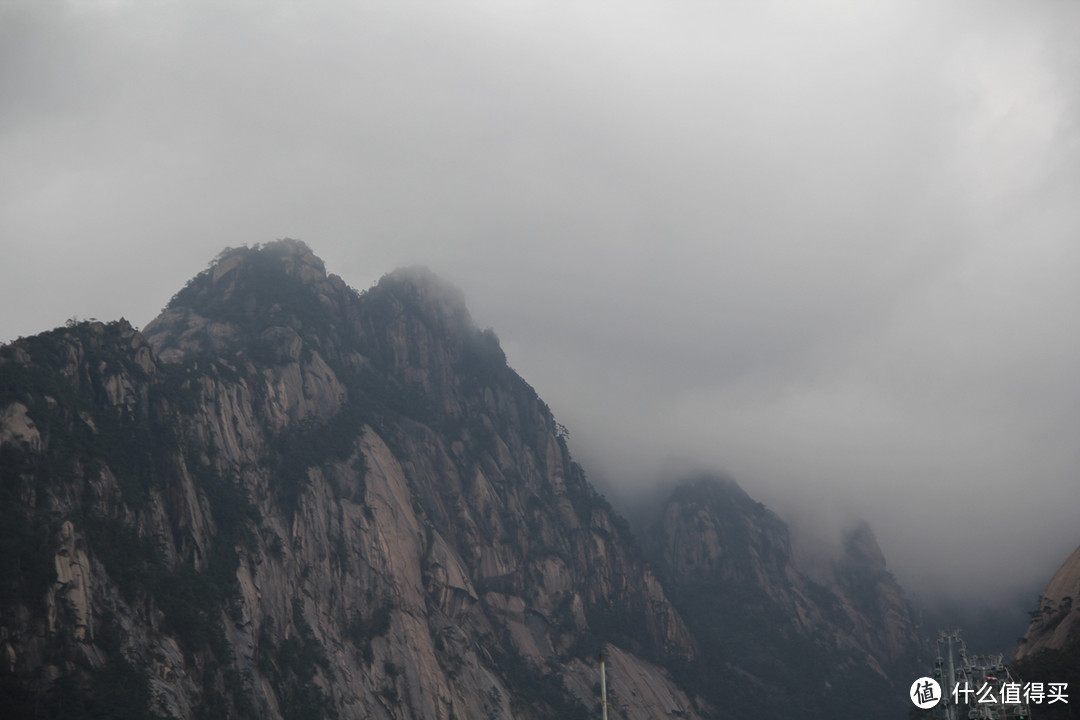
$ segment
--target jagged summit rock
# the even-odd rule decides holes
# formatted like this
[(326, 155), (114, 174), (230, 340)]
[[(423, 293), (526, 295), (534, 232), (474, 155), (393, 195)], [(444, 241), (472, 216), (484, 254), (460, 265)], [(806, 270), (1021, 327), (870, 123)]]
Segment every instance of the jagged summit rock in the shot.
[(866, 521), (858, 521), (855, 526), (844, 536), (844, 549), (847, 562), (858, 564), (860, 567), (882, 571), (886, 571), (886, 561), (871, 527)]
[(395, 295), (402, 302), (410, 303), (430, 319), (445, 323), (449, 323), (466, 327), (473, 327), (473, 323), (465, 302), (465, 297), (462, 291), (440, 277), (425, 266), (417, 265), (397, 269), (381, 278), (371, 293), (375, 294), (386, 293)]
[(307, 283), (318, 283), (327, 278), (325, 263), (301, 240), (286, 238), (253, 246), (227, 247), (212, 261), (209, 270), (214, 283), (220, 282), (235, 274), (247, 263), (254, 262), (256, 258), (278, 264), (284, 273)]
[(200, 273), (172, 298), (162, 313), (142, 330), (163, 361), (171, 362), (198, 355), (211, 355), (234, 351), (249, 344), (270, 327), (286, 327), (315, 334), (345, 329), (357, 294), (336, 275), (328, 275), (323, 262), (302, 241), (287, 239), (254, 247), (228, 248), (219, 255), (207, 270)]
[(287, 239), (259, 246), (227, 249), (172, 298), (160, 316), (149, 323), (142, 331), (163, 361), (174, 362), (193, 357), (234, 354), (265, 355), (290, 342), (286, 336), (294, 333), (329, 359), (333, 356), (347, 365), (362, 364), (385, 350), (386, 333), (399, 335), (389, 346), (399, 356), (409, 339), (399, 336), (418, 320), (433, 337), (483, 352), (485, 345), (496, 355), (497, 339), (490, 331), (474, 342), (479, 332), (472, 321), (462, 292), (423, 266), (401, 268), (382, 277), (375, 287), (361, 294), (346, 285), (339, 276), (327, 273), (323, 262), (302, 241)]

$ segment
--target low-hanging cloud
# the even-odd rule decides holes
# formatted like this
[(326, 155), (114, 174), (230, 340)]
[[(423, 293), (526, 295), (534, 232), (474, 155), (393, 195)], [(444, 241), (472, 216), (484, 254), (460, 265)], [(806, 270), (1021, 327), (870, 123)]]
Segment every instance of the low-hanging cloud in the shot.
[(496, 328), (511, 361), (571, 429), (576, 450), (614, 489), (645, 486), (674, 456), (727, 469), (758, 497), (789, 513), (862, 515), (871, 520), (900, 579), (918, 587), (983, 592), (1044, 579), (1076, 544), (1078, 392), (1078, 210), (1078, 10), (1062, 4), (762, 3), (741, 7), (695, 2), (234, 3), (16, 2), (0, 8), (0, 339), (57, 326), (72, 315), (147, 321), (224, 246), (301, 236), (349, 283), (362, 289), (399, 264), (425, 263), (462, 288), (479, 323)]

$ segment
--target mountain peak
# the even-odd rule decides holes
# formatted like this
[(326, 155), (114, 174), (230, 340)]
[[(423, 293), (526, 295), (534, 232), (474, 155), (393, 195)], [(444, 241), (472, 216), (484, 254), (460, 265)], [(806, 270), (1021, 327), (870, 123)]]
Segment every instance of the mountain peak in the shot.
[(190, 280), (184, 288), (174, 295), (160, 316), (146, 326), (144, 334), (163, 360), (172, 361), (191, 355), (212, 354), (245, 342), (273, 327), (324, 329), (342, 315), (344, 307), (355, 294), (339, 277), (327, 274), (324, 263), (303, 241), (286, 238), (261, 245), (227, 248), (215, 258), (208, 268)]
[(875, 536), (869, 524), (865, 520), (860, 520), (853, 529), (846, 533), (844, 540), (844, 549), (846, 559), (863, 567), (869, 567), (884, 571), (886, 567), (886, 561)]
[(306, 282), (319, 282), (327, 279), (327, 275), (324, 262), (310, 248), (307, 244), (300, 240), (285, 238), (253, 247), (254, 251), (277, 261), (288, 275), (298, 278)]
[(444, 328), (471, 329), (475, 327), (466, 305), (464, 294), (455, 286), (422, 265), (400, 267), (382, 277), (371, 291), (377, 298), (391, 300), (405, 309), (418, 312), (421, 318)]
[[(328, 279), (324, 262), (303, 241), (289, 238), (285, 238), (271, 242), (235, 248), (228, 247), (217, 256), (206, 271), (195, 278), (188, 286), (205, 276), (209, 277), (211, 285), (230, 285), (243, 277), (270, 272), (279, 272), (308, 284), (317, 284)], [(170, 301), (170, 306), (186, 297), (183, 290)]]

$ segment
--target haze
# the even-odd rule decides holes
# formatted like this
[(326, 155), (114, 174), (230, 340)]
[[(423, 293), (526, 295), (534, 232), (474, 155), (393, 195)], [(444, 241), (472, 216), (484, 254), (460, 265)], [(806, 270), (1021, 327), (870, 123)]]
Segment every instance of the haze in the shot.
[(0, 340), (41, 332), (73, 316), (146, 322), (223, 247), (301, 237), (350, 285), (363, 290), (396, 266), (422, 262), (464, 290), (477, 323), (496, 329), (512, 363), (571, 430), (574, 451), (611, 494), (630, 493), (681, 462), (727, 470), (752, 494), (804, 525), (840, 527), (855, 515), (870, 520), (900, 581), (916, 591), (987, 597), (1041, 584), (1077, 544), (1080, 330), (1080, 125), (1080, 6), (1072, 3), (610, 2), (124, 2), (9, 0), (0, 6)]

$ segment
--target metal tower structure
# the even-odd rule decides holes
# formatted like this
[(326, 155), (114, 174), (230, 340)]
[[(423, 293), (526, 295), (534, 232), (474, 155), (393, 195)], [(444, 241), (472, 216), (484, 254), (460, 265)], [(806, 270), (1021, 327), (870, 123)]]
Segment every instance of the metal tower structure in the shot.
[(1013, 678), (1002, 654), (990, 655), (969, 655), (959, 630), (938, 632), (937, 653), (933, 671), (934, 677), (942, 687), (942, 699), (935, 709), (935, 716), (947, 720), (1025, 720), (1030, 717), (1029, 706), (1025, 700), (1019, 680)]

